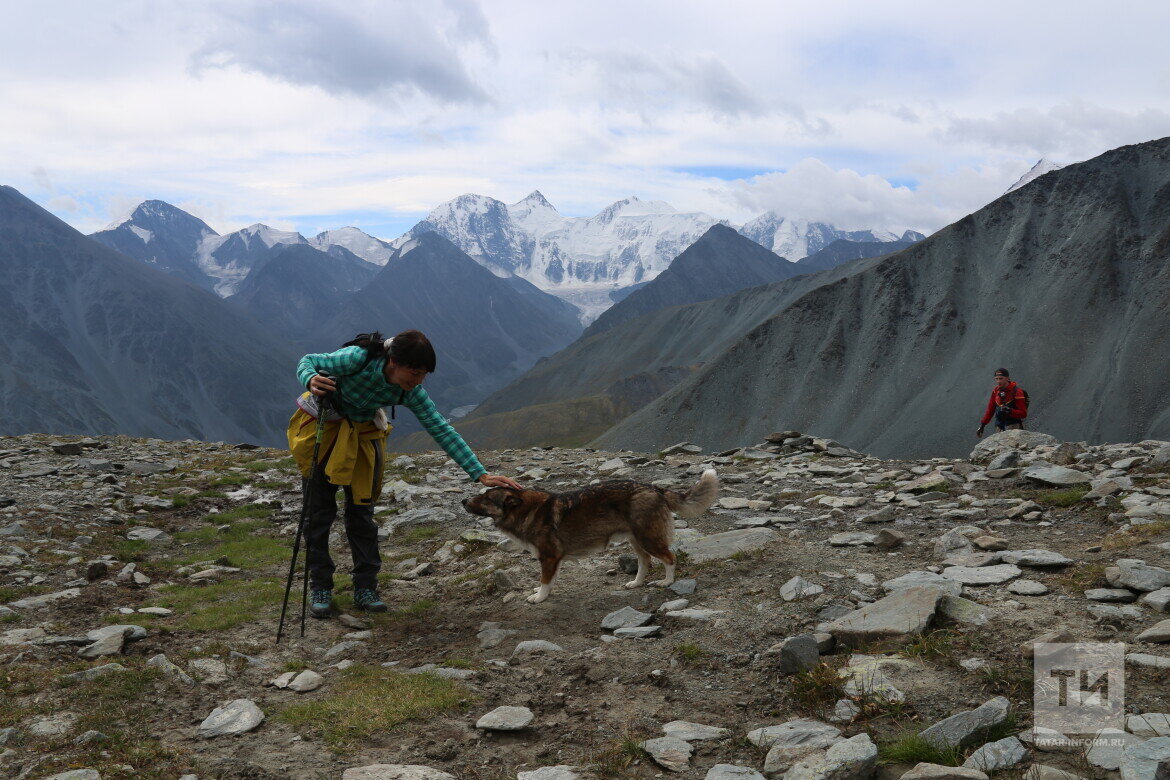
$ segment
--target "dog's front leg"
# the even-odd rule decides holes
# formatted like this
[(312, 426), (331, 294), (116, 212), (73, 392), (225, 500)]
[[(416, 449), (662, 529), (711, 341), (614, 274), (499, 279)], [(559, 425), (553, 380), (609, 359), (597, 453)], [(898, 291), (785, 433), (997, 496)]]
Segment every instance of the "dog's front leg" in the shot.
[(541, 558), (541, 573), (540, 584), (535, 593), (527, 598), (528, 603), (540, 603), (547, 599), (553, 583), (557, 574), (561, 558), (557, 557), (553, 558)]

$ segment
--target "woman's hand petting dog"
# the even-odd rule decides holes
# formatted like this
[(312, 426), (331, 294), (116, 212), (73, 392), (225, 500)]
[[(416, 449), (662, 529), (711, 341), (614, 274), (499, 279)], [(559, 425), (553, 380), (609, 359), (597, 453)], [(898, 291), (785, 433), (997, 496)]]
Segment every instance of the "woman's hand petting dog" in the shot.
[(522, 486), (514, 480), (505, 476), (485, 474), (479, 477), (477, 481), (482, 484), (488, 487), (503, 487), (518, 490), (523, 490)]

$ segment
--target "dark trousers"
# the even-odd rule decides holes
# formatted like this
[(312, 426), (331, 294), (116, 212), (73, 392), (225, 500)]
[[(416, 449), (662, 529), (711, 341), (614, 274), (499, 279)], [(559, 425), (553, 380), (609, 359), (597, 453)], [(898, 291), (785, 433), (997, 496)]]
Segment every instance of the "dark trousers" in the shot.
[(1010, 427), (1016, 427), (1023, 428), (1023, 421), (1019, 419), (1010, 416), (1008, 412), (997, 409), (995, 416), (995, 424), (998, 431), (1003, 431)]
[[(307, 563), (311, 587), (332, 589), (335, 569), (328, 547), (330, 531), (337, 514), (336, 486), (328, 482), (322, 473), (318, 482), (310, 487), (310, 479), (302, 479), (304, 500), (309, 502), (309, 512), (305, 532)], [(355, 589), (376, 589), (381, 562), (378, 546), (378, 528), (373, 518), (374, 506), (372, 502), (366, 505), (355, 505), (350, 487), (345, 487), (344, 525), (353, 560), (353, 584)]]

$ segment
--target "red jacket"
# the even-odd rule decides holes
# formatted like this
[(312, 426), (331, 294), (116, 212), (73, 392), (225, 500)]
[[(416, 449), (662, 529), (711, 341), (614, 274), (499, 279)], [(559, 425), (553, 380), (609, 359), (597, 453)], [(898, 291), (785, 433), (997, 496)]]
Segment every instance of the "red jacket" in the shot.
[(1024, 391), (1013, 381), (1003, 388), (997, 386), (993, 388), (987, 408), (981, 422), (982, 427), (987, 425), (995, 414), (997, 406), (1010, 405), (1008, 416), (1018, 420), (1026, 419), (1027, 413)]

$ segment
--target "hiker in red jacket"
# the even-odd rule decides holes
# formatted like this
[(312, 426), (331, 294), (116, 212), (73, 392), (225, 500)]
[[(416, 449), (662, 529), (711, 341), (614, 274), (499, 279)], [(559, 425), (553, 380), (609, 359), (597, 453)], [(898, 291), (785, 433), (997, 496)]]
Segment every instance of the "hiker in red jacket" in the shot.
[(1009, 428), (1023, 428), (1023, 421), (1027, 415), (1027, 393), (1010, 379), (1010, 374), (1006, 369), (1000, 368), (995, 371), (995, 386), (992, 391), (985, 413), (975, 435), (981, 439), (986, 424), (994, 417), (997, 429), (1001, 432)]

